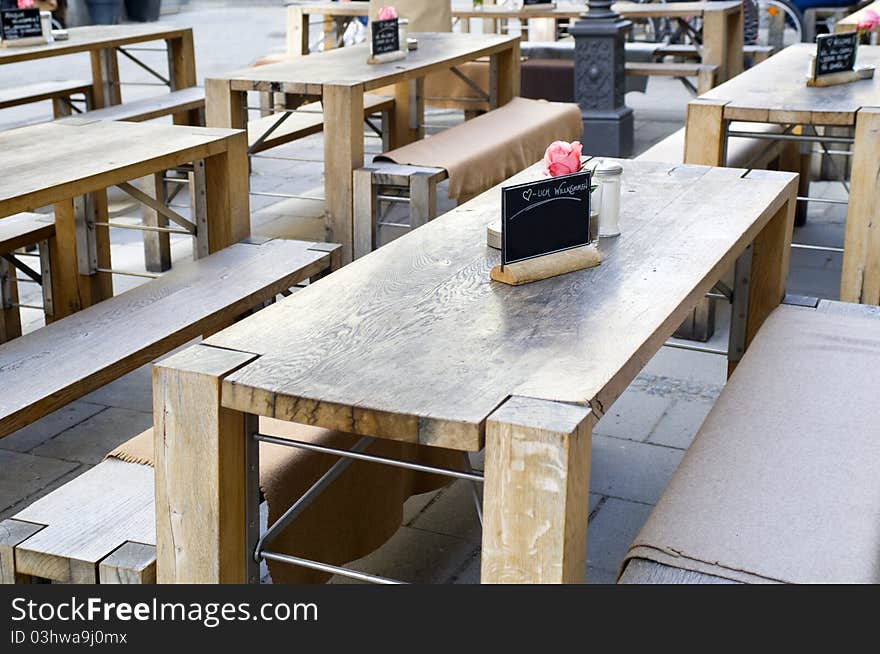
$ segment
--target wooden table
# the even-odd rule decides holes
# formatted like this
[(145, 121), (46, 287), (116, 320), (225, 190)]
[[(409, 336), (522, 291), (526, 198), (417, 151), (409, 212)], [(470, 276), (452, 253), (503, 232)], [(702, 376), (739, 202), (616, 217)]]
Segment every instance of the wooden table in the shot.
[(103, 272), (111, 269), (106, 188), (189, 163), (194, 163), (196, 256), (204, 256), (249, 236), (247, 134), (238, 131), (146, 123), (114, 122), (72, 118), (59, 122), (40, 124), (0, 132), (3, 173), (0, 177), (0, 218), (54, 204), (57, 245), (51, 248), (52, 266), (51, 291), (54, 319), (59, 319), (112, 295), (111, 273)]
[[(701, 17), (703, 22), (703, 44), (701, 48), (702, 63), (718, 65), (718, 81), (724, 81), (743, 71), (743, 17), (741, 1), (682, 2), (646, 4), (631, 2), (614, 3), (613, 9), (627, 19)], [(308, 23), (311, 15), (324, 16), (325, 35), (336, 26), (343, 29), (348, 20), (368, 15), (369, 3), (353, 2), (318, 2), (314, 3), (298, 2), (288, 5), (287, 27), (289, 56), (296, 56), (309, 53)], [(517, 10), (487, 5), (481, 10), (453, 8), (453, 17), (459, 19), (464, 30), (469, 18), (480, 18), (492, 21), (505, 20), (553, 19), (557, 21), (577, 19), (585, 10), (585, 5), (562, 5), (550, 8), (525, 8)], [(325, 48), (334, 47), (333, 40), (324, 38)]]
[(490, 57), (490, 106), (504, 105), (519, 94), (520, 62), (518, 37), (487, 35), (416, 33), (419, 49), (411, 52), (405, 60), (373, 65), (367, 63), (368, 44), (326, 51), (312, 56), (244, 70), (206, 80), (206, 118), (208, 126), (244, 128), (246, 124), (246, 95), (248, 91), (273, 91), (322, 100), (324, 116), (324, 177), (333, 187), (326, 185), (325, 201), (328, 241), (343, 244), (343, 263), (353, 260), (353, 191), (352, 172), (364, 164), (363, 119), (363, 98), (365, 93), (382, 87), (395, 86), (395, 106), (391, 128), (392, 148), (417, 140), (422, 134), (424, 103), (421, 88), (425, 75), (483, 57)]
[[(880, 191), (877, 180), (880, 176), (880, 77), (831, 87), (808, 87), (805, 83), (811, 55), (815, 53), (815, 45), (799, 44), (787, 48), (769, 59), (705, 94), (688, 105), (685, 162), (717, 165), (723, 161), (727, 127), (730, 120), (806, 126), (843, 126), (855, 128), (849, 203), (847, 217), (840, 299), (848, 302), (880, 304)], [(880, 67), (880, 46), (860, 46), (858, 63)]]
[[(623, 161), (621, 236), (600, 243), (606, 260), (598, 267), (519, 287), (489, 282), (489, 270), (501, 257), (486, 245), (486, 227), (500, 215), (500, 190), (495, 188), (347, 266), (315, 284), (154, 367), (159, 582), (242, 582), (254, 543), (245, 541), (245, 431), (253, 428), (253, 413), (382, 438), (469, 451), (486, 447), (482, 582), (580, 582), (585, 572), (591, 430), (693, 307), (736, 260), (745, 289), (733, 300), (741, 337), (735, 348), (743, 351), (769, 313), (783, 299), (796, 193), (795, 174)], [(539, 165), (508, 180), (512, 183), (541, 177)], [(257, 497), (252, 483), (247, 498)]]
[(0, 65), (42, 59), (86, 52), (90, 54), (93, 86), (93, 98), (96, 108), (121, 103), (120, 82), (117, 57), (120, 47), (152, 41), (165, 40), (167, 44), (169, 64), (169, 86), (173, 90), (191, 87), (196, 84), (196, 71), (192, 29), (187, 27), (172, 27), (165, 25), (128, 24), (124, 25), (98, 25), (72, 28), (68, 30), (69, 39), (48, 44), (25, 47), (0, 48)]
[[(880, 0), (878, 0), (870, 4), (838, 21), (834, 25), (834, 33), (856, 32), (858, 28), (858, 24), (867, 14), (869, 10), (880, 14)], [(880, 25), (872, 31), (880, 33)]]

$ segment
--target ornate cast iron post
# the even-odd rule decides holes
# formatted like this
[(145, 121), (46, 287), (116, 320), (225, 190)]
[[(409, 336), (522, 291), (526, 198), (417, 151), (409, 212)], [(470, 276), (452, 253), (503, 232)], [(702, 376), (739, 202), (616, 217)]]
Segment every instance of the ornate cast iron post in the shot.
[(596, 155), (627, 157), (632, 154), (634, 133), (633, 112), (625, 103), (625, 37), (632, 24), (611, 9), (612, 0), (589, 0), (588, 9), (569, 30), (576, 42), (575, 55), (575, 97), (581, 109), (584, 132), (585, 152)]

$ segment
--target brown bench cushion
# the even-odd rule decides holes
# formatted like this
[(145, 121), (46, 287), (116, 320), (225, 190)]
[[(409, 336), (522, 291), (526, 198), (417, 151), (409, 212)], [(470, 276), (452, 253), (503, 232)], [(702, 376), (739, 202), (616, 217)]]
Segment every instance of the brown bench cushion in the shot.
[[(380, 546), (397, 531), (401, 524), (404, 501), (412, 495), (440, 488), (448, 482), (447, 478), (369, 463), (355, 462), (316, 499), (270, 546), (271, 550), (333, 564), (341, 565), (365, 556)], [(271, 444), (260, 443), (260, 486), (268, 505), (270, 523), (274, 522), (339, 459), (333, 456)], [(358, 436), (262, 417), (260, 421), (260, 432), (281, 438), (290, 438), (336, 448), (349, 449), (359, 440)], [(377, 442), (367, 451), (383, 456), (416, 461), (425, 464), (461, 470), (464, 454), (443, 449), (382, 440)], [(153, 431), (149, 430), (112, 451), (107, 457), (147, 465), (153, 465)], [(270, 572), (274, 583), (321, 583), (330, 578), (328, 574), (300, 567), (269, 561)]]
[(581, 115), (577, 105), (552, 103), (521, 98), (516, 98), (502, 107), (437, 134), (378, 156), (375, 161), (389, 161), (400, 164), (442, 168), (449, 173), (449, 196), (453, 198), (470, 197), (501, 182), (539, 160), (550, 143), (555, 140), (571, 141), (579, 138), (582, 131)]
[(707, 418), (665, 492), (625, 557), (647, 559), (671, 566), (745, 582), (836, 583), (880, 583), (880, 423), (877, 416), (877, 394), (880, 387), (880, 319), (825, 313), (816, 310), (781, 306), (766, 321)]

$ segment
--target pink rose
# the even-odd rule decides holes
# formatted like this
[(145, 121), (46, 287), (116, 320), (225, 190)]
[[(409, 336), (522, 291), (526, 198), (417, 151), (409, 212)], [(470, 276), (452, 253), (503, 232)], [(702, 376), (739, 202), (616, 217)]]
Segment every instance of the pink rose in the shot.
[(859, 31), (869, 31), (875, 29), (880, 23), (880, 14), (871, 9), (868, 9), (863, 17), (856, 26)]
[(545, 173), (552, 177), (555, 177), (575, 173), (581, 170), (581, 166), (582, 144), (578, 141), (569, 143), (562, 141), (555, 141), (548, 146), (544, 154)]
[(18, 0), (17, 5), (19, 9), (25, 9), (34, 8), (35, 4), (34, 0)]
[(393, 6), (383, 6), (379, 11), (377, 18), (377, 20), (388, 20), (398, 18), (398, 14), (396, 10)]

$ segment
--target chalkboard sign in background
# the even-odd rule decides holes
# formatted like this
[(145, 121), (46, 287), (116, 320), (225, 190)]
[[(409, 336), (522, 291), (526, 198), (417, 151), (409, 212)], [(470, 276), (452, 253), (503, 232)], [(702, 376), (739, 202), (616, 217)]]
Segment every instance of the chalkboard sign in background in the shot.
[(855, 31), (851, 33), (821, 35), (817, 37), (817, 51), (814, 75), (816, 77), (853, 70), (855, 65), (858, 43), (858, 35)]
[(395, 52), (400, 50), (399, 33), (399, 26), (397, 17), (392, 19), (371, 21), (372, 45), (372, 55), (378, 55)]
[(41, 38), (43, 35), (40, 13), (40, 9), (8, 9), (0, 11), (0, 38), (11, 41), (29, 38)]
[(590, 240), (590, 197), (591, 175), (588, 171), (510, 187), (502, 188), (502, 265), (508, 264), (589, 244)]

